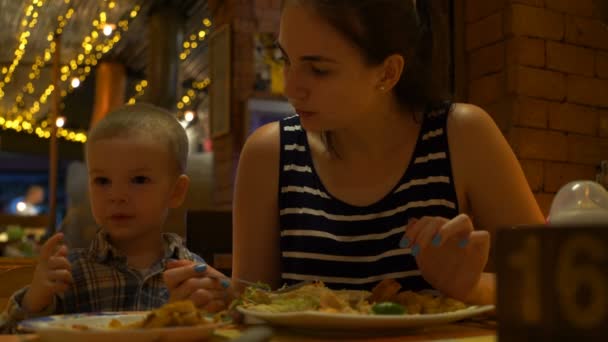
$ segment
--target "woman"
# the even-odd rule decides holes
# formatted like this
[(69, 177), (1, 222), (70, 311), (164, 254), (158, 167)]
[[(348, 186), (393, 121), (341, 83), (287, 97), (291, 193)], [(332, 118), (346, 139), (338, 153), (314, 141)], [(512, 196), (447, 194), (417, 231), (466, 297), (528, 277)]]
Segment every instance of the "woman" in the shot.
[[(233, 278), (267, 283), (274, 287), (306, 280), (321, 280), (333, 288), (371, 288), (384, 278), (396, 278), (406, 290), (433, 288), (468, 303), (485, 304), (495, 302), (495, 276), (485, 272), (491, 237), (500, 226), (540, 223), (544, 221), (514, 154), (488, 114), (474, 105), (445, 102), (430, 86), (431, 29), (426, 0), (409, 1), (399, 0), (285, 0), (282, 12), (279, 41), (285, 60), (286, 96), (300, 115), (261, 127), (252, 134), (244, 146), (239, 163), (234, 201), (233, 244)], [(168, 265), (164, 280), (180, 285), (182, 295), (178, 299), (191, 298), (201, 307), (218, 309), (228, 303), (217, 290), (217, 281), (187, 262), (180, 261)]]
[(385, 278), (396, 278), (405, 289), (434, 288), (450, 296), (472, 303), (494, 303), (495, 279), (493, 274), (483, 272), (488, 259), (491, 236), (498, 227), (526, 223), (543, 223), (543, 218), (514, 154), (489, 115), (480, 108), (469, 104), (452, 104), (435, 95), (429, 85), (430, 27), (427, 1), (381, 0), (286, 0), (283, 7), (278, 41), (285, 58), (286, 95), (299, 116), (262, 126), (250, 136), (243, 149), (238, 169), (234, 202), (233, 278), (269, 283), (272, 287), (307, 280), (321, 280), (333, 288), (370, 288)]

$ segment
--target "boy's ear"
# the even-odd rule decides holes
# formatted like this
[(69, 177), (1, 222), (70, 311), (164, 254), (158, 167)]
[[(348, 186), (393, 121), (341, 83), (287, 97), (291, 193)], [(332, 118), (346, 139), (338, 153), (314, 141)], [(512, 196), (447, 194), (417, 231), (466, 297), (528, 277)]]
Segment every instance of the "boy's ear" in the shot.
[(175, 184), (169, 203), (169, 208), (176, 208), (182, 205), (186, 197), (189, 186), (190, 180), (188, 176), (182, 173), (178, 178)]

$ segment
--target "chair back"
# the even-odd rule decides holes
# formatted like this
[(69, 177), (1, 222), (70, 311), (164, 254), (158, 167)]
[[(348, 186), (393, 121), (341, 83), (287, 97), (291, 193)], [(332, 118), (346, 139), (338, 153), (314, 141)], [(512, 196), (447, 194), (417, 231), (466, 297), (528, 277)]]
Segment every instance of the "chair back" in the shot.
[(5, 265), (0, 265), (0, 277), (2, 285), (0, 287), (0, 310), (3, 310), (14, 292), (31, 283), (35, 266), (35, 264), (25, 265), (15, 265), (11, 266)]
[(228, 210), (211, 210), (204, 210), (188, 211), (186, 218), (186, 245), (188, 249), (204, 258), (210, 265), (224, 272), (229, 274), (231, 269), (232, 237), (232, 212)]

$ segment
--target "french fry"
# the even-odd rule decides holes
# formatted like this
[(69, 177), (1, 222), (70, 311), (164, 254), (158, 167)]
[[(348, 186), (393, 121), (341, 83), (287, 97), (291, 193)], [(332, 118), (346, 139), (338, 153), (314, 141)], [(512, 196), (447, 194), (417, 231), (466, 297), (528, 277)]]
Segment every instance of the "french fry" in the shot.
[(391, 301), (397, 294), (401, 288), (401, 286), (398, 282), (393, 279), (385, 279), (378, 283), (372, 290), (372, 294), (370, 300), (373, 302), (382, 302)]

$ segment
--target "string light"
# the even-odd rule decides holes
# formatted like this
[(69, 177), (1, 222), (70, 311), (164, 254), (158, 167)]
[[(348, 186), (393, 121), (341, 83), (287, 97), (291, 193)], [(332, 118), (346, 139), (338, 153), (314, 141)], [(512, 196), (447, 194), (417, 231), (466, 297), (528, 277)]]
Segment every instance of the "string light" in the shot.
[(211, 81), (210, 78), (205, 78), (205, 79), (201, 81), (197, 81), (193, 82), (192, 87), (197, 90), (203, 90), (210, 85)]
[(186, 93), (176, 105), (176, 109), (180, 110), (184, 109), (188, 104), (193, 103), (196, 98), (198, 94), (194, 90), (194, 89), (199, 90), (203, 90), (210, 85), (211, 81), (210, 78), (206, 78), (199, 82), (193, 82), (192, 87), (193, 89), (189, 89)]
[(143, 96), (144, 92), (148, 85), (148, 81), (146, 80), (142, 80), (136, 84), (135, 87), (136, 94), (131, 97), (127, 102), (127, 104), (131, 105), (136, 103), (136, 98)]
[(114, 30), (115, 29), (115, 25), (113, 24), (105, 24), (103, 27), (103, 34), (106, 36), (110, 36)]
[[(35, 91), (34, 81), (40, 78), (41, 71), (51, 59), (56, 49), (56, 44), (54, 40), (54, 37), (62, 32), (63, 28), (68, 24), (74, 13), (74, 8), (70, 4), (72, 0), (63, 0), (69, 6), (65, 13), (57, 18), (58, 23), (55, 31), (51, 31), (47, 36), (47, 40), (49, 41), (49, 46), (45, 49), (43, 53), (35, 57), (35, 63), (32, 64), (31, 70), (29, 73), (29, 82), (24, 86), (22, 88), (15, 98), (14, 104), (9, 112), (9, 116), (14, 116), (19, 110), (19, 108), (23, 106), (23, 99), (26, 93), (32, 95)], [(27, 120), (31, 120), (33, 118), (29, 115), (25, 115)]]
[(66, 119), (63, 117), (58, 117), (56, 120), (56, 126), (60, 128), (62, 128), (64, 126)]
[[(97, 27), (84, 39), (82, 44), (84, 51), (61, 68), (61, 83), (66, 82), (74, 72), (79, 75), (71, 78), (72, 87), (61, 91), (61, 97), (67, 96), (78, 84), (86, 79), (92, 68), (104, 54), (110, 51), (121, 38), (120, 32), (116, 33), (112, 39), (108, 39), (105, 43), (99, 43), (93, 46), (95, 41), (99, 36), (99, 32), (107, 36), (111, 35), (116, 27), (127, 32), (130, 21), (137, 17), (141, 6), (135, 6), (129, 13), (129, 18), (120, 20), (117, 25), (106, 24), (106, 12), (101, 12), (98, 20), (93, 21), (93, 25)], [(5, 129), (13, 129), (19, 132), (24, 131), (46, 139), (50, 138), (51, 132), (48, 120), (43, 121), (38, 124), (31, 122), (32, 117), (40, 111), (40, 105), (45, 103), (50, 95), (56, 90), (51, 83), (29, 109), (25, 113), (27, 120), (21, 115), (12, 120), (0, 117), (0, 128)], [(31, 81), (39, 78), (41, 69), (50, 59), (55, 50), (54, 36), (61, 33), (63, 28), (74, 12), (71, 6), (65, 16), (58, 18), (59, 22), (57, 30), (47, 36), (49, 46), (33, 65), (30, 75), (30, 82), (23, 87), (23, 91), (33, 95), (35, 89)], [(203, 28), (196, 34), (190, 35), (184, 44), (180, 59), (184, 60), (190, 55), (192, 50), (199, 46), (199, 42), (205, 40), (208, 34)], [(211, 80), (207, 78), (202, 81), (193, 82), (192, 86), (177, 104), (178, 109), (195, 100), (197, 93), (192, 89), (203, 90), (210, 84)], [(72, 141), (86, 143), (87, 137), (84, 131), (74, 131), (62, 128), (65, 123), (65, 118), (62, 124), (58, 122), (57, 136)], [(128, 101), (135, 104), (135, 98), (143, 95), (148, 84), (147, 80), (142, 80), (135, 87), (137, 94)], [(212, 21), (207, 18), (203, 20), (203, 25), (208, 28), (212, 25)], [(188, 112), (185, 119), (194, 119), (194, 113)], [(23, 94), (15, 99), (18, 104), (22, 104)], [(116, 7), (113, 1), (108, 4), (109, 9)], [(41, 3), (45, 0), (33, 0), (35, 4)], [(2, 68), (3, 74), (8, 73), (8, 68)], [(72, 0), (64, 0), (67, 5)], [(113, 30), (108, 34), (108, 27)]]
[[(191, 50), (196, 49), (199, 45), (199, 43), (207, 38), (208, 34), (205, 29), (201, 29), (196, 33), (194, 33), (189, 36), (187, 41), (183, 43), (183, 49), (179, 56), (182, 61), (187, 59), (191, 54)], [(129, 105), (135, 104), (138, 98), (144, 95), (146, 86), (148, 81), (144, 80), (135, 85), (135, 93), (127, 102), (128, 106)], [(202, 19), (202, 23), (205, 28), (210, 28), (212, 25), (212, 21), (208, 18)], [(184, 101), (181, 101), (175, 106), (184, 108), (183, 102), (181, 105), (179, 103)], [(141, 84), (145, 81), (145, 85)]]
[(189, 122), (193, 121), (194, 117), (194, 112), (190, 110), (188, 111), (186, 111), (184, 115), (184, 119), (188, 122)]
[[(81, 44), (83, 51), (61, 68), (61, 74), (60, 79), (61, 83), (66, 82), (71, 76), (72, 82), (75, 76), (81, 83), (84, 82), (92, 69), (91, 66), (95, 66), (100, 58), (112, 49), (115, 44), (119, 42), (122, 37), (121, 31), (127, 31), (130, 21), (137, 16), (141, 8), (138, 4), (129, 13), (130, 19), (125, 21), (121, 20), (118, 26), (122, 29), (115, 33), (113, 37), (104, 41), (95, 42), (100, 37), (99, 32), (104, 28), (107, 16), (104, 11), (99, 13), (98, 19), (93, 20), (92, 24), (93, 28), (90, 34), (84, 37)], [(28, 110), (26, 113), (32, 117), (40, 111), (40, 104), (44, 104), (55, 89), (51, 83), (46, 89)], [(70, 86), (67, 91), (60, 94), (62, 98), (66, 96), (75, 89)], [(83, 64), (87, 66), (82, 68)], [(66, 137), (70, 137), (69, 133)]]
[[(183, 44), (183, 49), (179, 56), (180, 60), (185, 60), (190, 54), (192, 50), (197, 48), (199, 43), (207, 38), (208, 32), (204, 29), (200, 29), (197, 34), (191, 34), (188, 38)], [(207, 28), (211, 27), (212, 23), (208, 17), (202, 20), (203, 26)]]
[[(83, 39), (83, 51), (61, 68), (61, 83), (65, 83), (69, 79), (74, 82), (74, 77), (83, 82), (97, 62), (104, 54), (110, 51), (121, 38), (121, 32), (116, 32), (112, 38), (100, 43), (94, 44), (105, 24), (107, 18), (105, 12), (101, 12), (98, 19), (93, 21), (94, 28), (89, 35)], [(56, 90), (54, 84), (49, 84), (37, 100), (27, 110), (19, 113), (18, 105), (14, 105), (8, 118), (0, 117), (0, 126), (3, 130), (12, 129), (18, 132), (24, 132), (37, 135), (38, 137), (48, 139), (51, 135), (51, 128), (47, 119), (37, 124), (31, 119), (41, 110), (41, 104), (45, 103), (50, 95)], [(57, 128), (57, 136), (66, 140), (84, 143), (87, 139), (86, 133), (82, 131), (77, 131), (61, 128)], [(54, 34), (48, 34), (47, 38), (50, 42), (50, 49), (47, 49), (36, 66), (38, 71), (50, 58), (55, 50)], [(129, 23), (139, 14), (141, 7), (137, 4), (128, 14), (128, 19), (120, 20), (117, 25), (123, 32), (128, 30)], [(70, 8), (64, 17), (57, 18), (60, 22), (55, 34), (60, 34), (67, 21), (73, 15), (73, 8)], [(34, 88), (31, 80), (24, 88), (24, 92), (34, 94)], [(69, 87), (67, 91), (62, 90), (60, 96), (64, 97), (75, 88)], [(30, 80), (36, 79), (40, 74), (35, 72), (30, 76)], [(22, 103), (23, 93), (17, 96), (18, 103)], [(64, 0), (67, 5), (72, 0)], [(35, 0), (36, 3), (44, 0)], [(12, 114), (15, 118), (10, 118)], [(71, 77), (74, 73), (78, 74)]]
[(5, 86), (11, 82), (13, 74), (19, 64), (25, 53), (25, 51), (29, 41), (28, 39), (31, 35), (31, 31), (35, 28), (38, 22), (38, 9), (44, 5), (45, 0), (33, 0), (29, 6), (25, 7), (25, 15), (21, 22), (23, 29), (19, 37), (19, 44), (14, 53), (15, 56), (10, 66), (2, 69), (2, 78), (0, 81), (0, 99), (2, 99), (5, 94), (3, 90)]
[(79, 78), (75, 77), (73, 79), (72, 77), (71, 83), (71, 87), (74, 88), (78, 88), (80, 84), (80, 82)]

